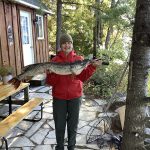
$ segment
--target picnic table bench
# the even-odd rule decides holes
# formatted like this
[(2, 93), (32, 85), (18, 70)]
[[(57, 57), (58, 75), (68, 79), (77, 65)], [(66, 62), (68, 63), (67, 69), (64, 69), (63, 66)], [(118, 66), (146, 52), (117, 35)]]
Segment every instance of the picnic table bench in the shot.
[[(4, 119), (0, 121), (0, 138), (2, 141), (2, 143), (5, 142), (6, 150), (8, 150), (8, 144), (6, 136), (10, 133), (13, 128), (17, 126), (20, 122), (24, 120), (25, 121), (38, 121), (42, 119), (43, 113), (43, 100), (45, 99), (39, 98), (32, 98), (31, 100), (27, 99), (29, 98), (28, 93), (28, 88), (29, 84), (27, 83), (22, 83), (18, 89), (14, 89), (14, 87), (10, 85), (0, 85), (0, 101), (6, 100), (7, 101), (8, 99), (9, 111), (8, 116), (3, 116)], [(11, 96), (16, 93), (22, 91), (20, 90), (25, 89), (25, 98), (22, 102), (18, 103), (20, 106), (16, 110), (12, 112), (12, 105), (13, 103), (11, 99)], [(40, 118), (32, 119), (34, 118), (28, 119), (30, 118), (26, 118), (32, 111), (40, 111), (41, 114)], [(39, 109), (37, 110), (37, 107), (40, 106), (40, 110)], [(15, 100), (18, 101), (20, 100)], [(16, 104), (15, 102), (14, 104)]]

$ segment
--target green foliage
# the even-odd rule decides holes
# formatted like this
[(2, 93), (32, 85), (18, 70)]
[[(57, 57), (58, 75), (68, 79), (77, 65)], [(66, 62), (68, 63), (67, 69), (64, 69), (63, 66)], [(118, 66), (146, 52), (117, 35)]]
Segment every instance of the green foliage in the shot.
[(64, 5), (63, 14), (63, 26), (62, 31), (65, 32), (69, 32), (72, 36), (74, 40), (74, 49), (80, 54), (84, 55), (88, 55), (92, 51), (93, 33), (92, 26), (93, 28), (93, 17), (91, 14), (91, 9), (88, 8), (90, 7), (80, 6), (74, 6), (75, 11), (71, 9), (69, 10), (68, 11), (67, 6), (65, 7)]
[[(95, 0), (73, 0), (75, 1), (69, 0), (65, 0), (63, 5), (62, 12), (62, 32), (68, 32), (73, 36), (74, 42), (74, 47), (76, 51), (80, 54), (85, 55), (92, 53), (93, 47), (93, 29), (95, 21), (94, 15), (94, 11), (97, 10), (99, 11), (99, 19), (101, 20), (103, 33), (102, 45), (104, 44), (106, 35), (107, 35), (107, 30), (110, 25), (114, 27), (114, 31), (116, 32), (119, 30), (120, 33), (127, 32), (133, 32), (128, 27), (132, 28), (131, 21), (132, 19), (133, 21), (134, 12), (135, 2), (134, 2), (130, 0), (129, 1), (125, 0), (117, 1), (121, 3), (117, 3), (112, 9), (111, 6), (111, 1), (105, 0), (101, 3), (96, 3), (95, 5)], [(52, 46), (54, 50), (55, 48), (56, 34), (56, 9), (57, 1), (55, 0), (42, 0), (46, 5), (51, 10), (55, 13), (55, 15), (49, 16), (48, 27), (49, 42)], [(111, 35), (111, 41), (113, 41), (115, 37)], [(121, 41), (122, 39), (121, 34), (119, 38)]]
[(0, 66), (0, 76), (5, 76), (13, 73), (14, 70), (13, 69), (11, 66)]
[(125, 20), (123, 17), (124, 14), (126, 14), (128, 7), (124, 6), (119, 6), (117, 7), (116, 7), (106, 10), (105, 13), (102, 13), (101, 17), (105, 23), (112, 25), (118, 25), (116, 26), (121, 25), (125, 25), (131, 23), (127, 21), (129, 20)]
[[(123, 71), (123, 70), (125, 66), (116, 62), (111, 62), (109, 66), (108, 67), (102, 66), (102, 67), (97, 69), (96, 73), (92, 76), (91, 80), (87, 83), (84, 89), (85, 93), (94, 95), (96, 97), (110, 98), (112, 95), (115, 89), (116, 88), (120, 78), (121, 78)], [(121, 83), (121, 85), (119, 85), (119, 88), (117, 92), (121, 93), (125, 93), (126, 92), (127, 82), (127, 74), (123, 79)]]
[[(92, 95), (93, 95), (96, 97), (110, 98), (112, 95), (115, 89), (116, 88), (121, 77), (125, 68), (127, 56), (125, 53), (126, 53), (123, 49), (119, 49), (113, 48), (115, 49), (104, 50), (100, 50), (98, 57), (102, 59), (104, 61), (109, 61), (109, 66), (103, 66), (99, 68), (98, 67), (96, 72), (85, 86), (84, 89), (85, 93)], [(126, 74), (125, 74), (121, 83), (118, 88), (117, 92), (121, 93), (125, 93), (126, 91), (127, 85), (127, 81), (128, 75), (126, 70)], [(119, 43), (118, 44), (119, 46)]]

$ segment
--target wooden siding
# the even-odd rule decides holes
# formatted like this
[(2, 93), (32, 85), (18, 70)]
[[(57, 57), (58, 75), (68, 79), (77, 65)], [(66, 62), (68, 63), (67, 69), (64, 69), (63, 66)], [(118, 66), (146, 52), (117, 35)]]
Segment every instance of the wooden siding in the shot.
[[(12, 24), (13, 24), (12, 21), (12, 9), (11, 4), (7, 3), (9, 4), (4, 3), (5, 16), (6, 24), (6, 29), (7, 37), (6, 41), (8, 38), (8, 30), (7, 32), (9, 26), (10, 27), (12, 28), (13, 27)], [(16, 66), (16, 60), (15, 62), (16, 58), (15, 60), (14, 44), (10, 44), (9, 42), (7, 43), (8, 47), (8, 55), (9, 63), (14, 69)], [(14, 36), (13, 38), (13, 43), (14, 41)]]
[[(21, 72), (21, 68), (23, 68), (23, 56), (22, 43), (21, 36), (20, 17), (20, 10), (23, 10), (31, 13), (32, 23), (32, 24), (33, 46), (35, 59), (35, 63), (44, 62), (48, 61), (48, 38), (47, 19), (47, 15), (44, 15), (44, 39), (39, 40), (36, 36), (36, 24), (33, 23), (34, 18), (35, 20), (36, 14), (36, 10), (23, 6), (13, 3), (7, 3), (3, 1), (0, 1), (0, 22), (3, 22), (1, 23), (0, 24), (0, 65), (11, 65), (14, 69), (15, 70), (14, 75), (22, 73)], [(7, 33), (8, 26), (12, 27), (13, 39), (13, 44), (10, 44), (8, 41), (8, 31)]]
[(50, 55), (49, 54), (48, 50), (49, 50), (48, 40), (45, 39), (48, 39), (48, 20), (46, 15), (44, 18), (44, 25), (45, 31), (44, 29), (45, 33), (44, 31), (45, 41), (45, 48), (44, 46), (45, 52), (45, 60), (46, 58), (45, 62), (46, 60), (47, 62), (49, 57), (46, 57)]
[(15, 53), (16, 67), (16, 74), (19, 74), (21, 71), (21, 53), (19, 43), (19, 38), (20, 40), (19, 33), (20, 33), (19, 30), (20, 32), (19, 27), (18, 20), (17, 15), (18, 17), (17, 13), (18, 14), (17, 10), (16, 5), (13, 4), (12, 7), (13, 21), (14, 35), (14, 41)]
[(10, 64), (9, 61), (8, 47), (7, 42), (7, 37), (6, 33), (7, 35), (6, 30), (7, 32), (6, 28), (6, 24), (5, 13), (5, 9), (3, 3), (4, 2), (0, 2), (0, 15), (1, 13), (0, 18), (0, 23), (1, 21), (0, 26), (0, 33), (1, 47), (1, 53), (2, 59), (1, 61), (3, 65), (8, 65)]

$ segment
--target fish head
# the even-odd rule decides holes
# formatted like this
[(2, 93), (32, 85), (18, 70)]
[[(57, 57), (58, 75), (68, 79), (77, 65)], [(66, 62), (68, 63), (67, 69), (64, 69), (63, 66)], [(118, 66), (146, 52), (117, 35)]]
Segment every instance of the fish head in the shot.
[(79, 63), (81, 68), (85, 68), (89, 63), (89, 60), (87, 59), (85, 59)]

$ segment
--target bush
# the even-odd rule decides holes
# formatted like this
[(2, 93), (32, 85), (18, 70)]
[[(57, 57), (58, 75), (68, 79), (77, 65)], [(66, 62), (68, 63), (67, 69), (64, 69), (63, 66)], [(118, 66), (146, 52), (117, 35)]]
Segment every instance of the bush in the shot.
[(13, 73), (13, 68), (10, 66), (0, 66), (0, 76), (5, 76)]
[[(112, 95), (121, 77), (125, 66), (123, 65), (118, 64), (114, 62), (113, 62), (108, 66), (103, 66), (100, 68), (98, 68), (96, 72), (89, 81), (89, 82), (86, 83), (84, 87), (84, 90), (86, 94), (94, 95), (95, 97), (110, 98)], [(117, 92), (121, 93), (125, 93), (126, 92), (127, 82), (127, 74), (126, 74), (123, 79), (120, 86), (119, 87)]]

